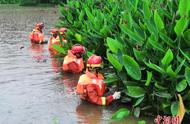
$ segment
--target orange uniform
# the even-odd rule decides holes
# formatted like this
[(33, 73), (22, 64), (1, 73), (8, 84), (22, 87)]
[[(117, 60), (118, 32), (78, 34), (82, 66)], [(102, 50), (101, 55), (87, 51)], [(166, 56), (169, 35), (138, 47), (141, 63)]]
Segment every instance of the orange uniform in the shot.
[(51, 37), (48, 45), (48, 50), (52, 52), (53, 54), (57, 54), (59, 52), (57, 50), (53, 49), (52, 44), (54, 44), (60, 46), (61, 46), (60, 40), (59, 37), (54, 38), (56, 37)]
[(44, 24), (42, 23), (37, 23), (35, 27), (32, 32), (31, 32), (29, 37), (31, 42), (34, 43), (43, 43), (44, 41), (44, 35), (42, 31), (42, 30), (44, 26)]
[(99, 73), (96, 75), (92, 73), (90, 73), (87, 69), (86, 74), (83, 74), (79, 79), (77, 87), (77, 92), (80, 96), (81, 99), (86, 100), (92, 103), (99, 105), (108, 105), (114, 100), (112, 95), (107, 96), (105, 97), (103, 96), (105, 92), (106, 87), (104, 81), (103, 82), (104, 77)]
[(59, 31), (62, 36), (62, 41), (65, 43), (67, 43), (67, 40), (65, 38), (65, 32), (67, 32), (67, 29), (65, 28), (60, 28)]
[(63, 71), (70, 71), (74, 73), (78, 73), (82, 72), (82, 71), (84, 67), (84, 65), (83, 58), (78, 58), (73, 54), (71, 50), (68, 50), (68, 52), (67, 56), (65, 56), (63, 64)]
[(52, 35), (50, 38), (48, 46), (48, 50), (52, 52), (51, 53), (55, 55), (56, 54), (58, 54), (58, 51), (53, 48), (52, 45), (54, 44), (60, 46), (61, 46), (60, 40), (58, 34), (58, 29), (54, 28), (50, 30), (50, 31)]
[(32, 43), (43, 43), (44, 41), (44, 34), (38, 30), (36, 29), (35, 29), (30, 33), (30, 37), (29, 37)]

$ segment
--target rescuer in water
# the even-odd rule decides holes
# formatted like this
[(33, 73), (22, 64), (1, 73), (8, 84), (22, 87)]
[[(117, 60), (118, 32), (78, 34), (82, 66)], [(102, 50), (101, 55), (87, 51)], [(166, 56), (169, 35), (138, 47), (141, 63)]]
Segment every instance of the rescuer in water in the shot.
[(34, 43), (35, 43), (39, 44), (44, 43), (44, 34), (42, 30), (44, 27), (44, 23), (40, 22), (41, 23), (37, 23), (35, 26), (35, 27), (32, 32), (31, 32), (29, 37), (31, 42)]
[(101, 105), (108, 105), (113, 101), (120, 98), (120, 92), (116, 92), (112, 95), (104, 96), (106, 88), (106, 86), (104, 82), (104, 78), (102, 74), (98, 72), (102, 64), (102, 59), (101, 57), (96, 55), (93, 55), (88, 59), (87, 64), (86, 74), (84, 74), (81, 76), (80, 77), (77, 86), (77, 94), (79, 94), (80, 98), (94, 104)]
[(69, 71), (74, 73), (78, 73), (82, 72), (83, 68), (84, 68), (84, 64), (83, 60), (82, 55), (83, 54), (85, 53), (85, 49), (84, 46), (83, 46), (79, 44), (76, 44), (72, 46), (71, 50), (68, 50), (68, 52), (67, 56), (64, 57), (63, 67), (63, 71)]

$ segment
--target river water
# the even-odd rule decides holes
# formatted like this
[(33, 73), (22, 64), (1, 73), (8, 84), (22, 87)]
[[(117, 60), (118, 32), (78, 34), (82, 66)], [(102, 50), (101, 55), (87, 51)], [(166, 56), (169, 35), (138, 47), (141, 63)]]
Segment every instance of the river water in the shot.
[(0, 5), (0, 77), (0, 124), (78, 124), (117, 124), (137, 124), (137, 120), (146, 119), (148, 124), (153, 124), (153, 119), (142, 118), (138, 119), (131, 116), (124, 120), (120, 121), (111, 121), (110, 119), (112, 114), (122, 106), (115, 103), (107, 107), (96, 106), (85, 102), (82, 102), (74, 92), (77, 81), (80, 75), (77, 75), (65, 73), (61, 73), (61, 59), (53, 58), (49, 55), (47, 48), (47, 44), (41, 45), (33, 45), (29, 42), (28, 37), (29, 33), (32, 29), (35, 23), (41, 21), (45, 23), (45, 30), (46, 40), (50, 37), (48, 30), (55, 24), (59, 17), (56, 7), (20, 7), (16, 5)]

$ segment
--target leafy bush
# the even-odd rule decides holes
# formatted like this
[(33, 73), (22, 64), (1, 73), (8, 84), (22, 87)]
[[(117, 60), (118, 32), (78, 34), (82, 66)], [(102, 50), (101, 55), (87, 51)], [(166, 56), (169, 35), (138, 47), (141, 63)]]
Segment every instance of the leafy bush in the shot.
[(29, 0), (20, 0), (20, 5), (23, 6), (36, 5), (40, 3), (40, 0), (31, 0), (33, 1)]
[[(107, 83), (113, 83), (118, 80), (120, 88), (124, 91), (125, 95), (122, 100), (124, 102), (129, 102), (133, 104), (133, 109), (138, 113), (141, 111), (147, 111), (156, 114), (163, 114), (176, 115), (179, 105), (177, 94), (180, 94), (183, 98), (183, 103), (185, 104), (186, 114), (190, 115), (190, 92), (189, 88), (190, 84), (190, 30), (189, 22), (190, 14), (190, 1), (182, 0), (175, 0), (171, 1), (165, 0), (115, 0), (82, 0), (78, 1), (72, 0), (68, 0), (67, 4), (63, 4), (59, 8), (61, 12), (60, 20), (57, 26), (60, 27), (64, 26), (68, 28), (67, 37), (69, 41), (80, 43), (87, 47), (89, 51), (103, 56), (106, 61), (107, 59), (116, 71), (110, 77)], [(126, 100), (126, 97), (130, 97), (131, 98)]]
[(62, 2), (66, 2), (66, 0), (0, 0), (0, 4), (17, 4), (21, 3), (19, 4), (24, 6), (27, 5), (25, 6), (32, 5), (36, 5), (40, 3), (44, 3), (57, 4)]
[(12, 4), (19, 3), (20, 0), (0, 0), (0, 4)]

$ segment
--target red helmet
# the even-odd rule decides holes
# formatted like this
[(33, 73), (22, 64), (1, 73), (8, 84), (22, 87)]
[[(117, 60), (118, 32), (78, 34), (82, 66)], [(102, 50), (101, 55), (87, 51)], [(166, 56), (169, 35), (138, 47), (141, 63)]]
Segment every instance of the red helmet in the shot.
[(60, 28), (59, 30), (60, 34), (64, 34), (67, 30), (66, 28)]
[(51, 34), (57, 34), (59, 30), (57, 28), (54, 28), (50, 29)]
[(37, 22), (36, 27), (39, 27), (41, 30), (44, 26), (44, 23), (42, 22), (39, 23), (38, 24)]
[(87, 62), (87, 67), (101, 67), (102, 61), (102, 60), (101, 56), (98, 56), (94, 54), (93, 56), (92, 54), (91, 58), (90, 56)]
[(79, 44), (76, 44), (72, 46), (71, 51), (73, 54), (79, 53), (83, 53), (81, 54), (85, 53), (85, 47)]

